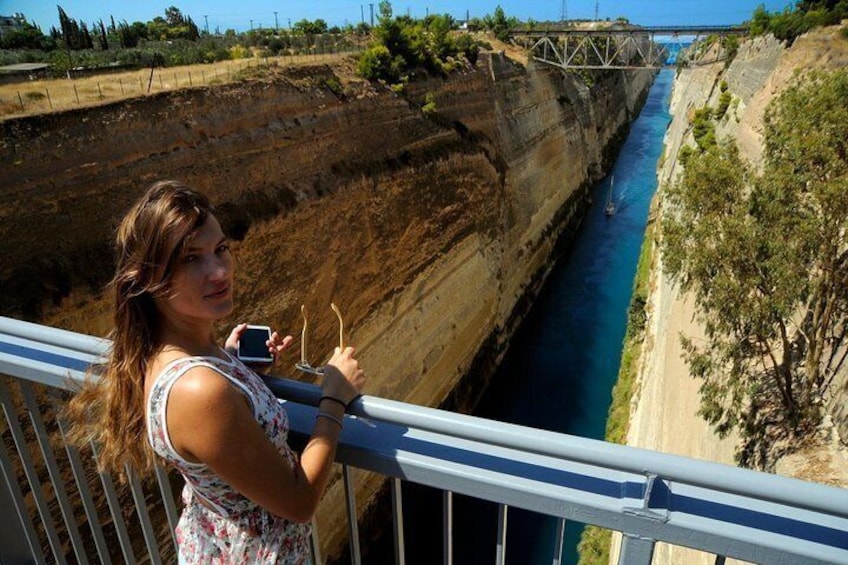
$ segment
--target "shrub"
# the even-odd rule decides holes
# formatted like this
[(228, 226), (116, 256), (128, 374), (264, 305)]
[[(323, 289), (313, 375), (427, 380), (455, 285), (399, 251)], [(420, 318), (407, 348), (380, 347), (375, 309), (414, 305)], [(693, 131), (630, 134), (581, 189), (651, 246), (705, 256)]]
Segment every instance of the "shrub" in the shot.
[(731, 93), (727, 90), (723, 90), (720, 96), (718, 106), (715, 111), (715, 118), (720, 121), (725, 115), (733, 97)]
[(687, 165), (687, 163), (695, 151), (690, 145), (685, 145), (680, 148), (677, 159), (680, 164), (685, 168)]
[(696, 110), (693, 121), (693, 137), (698, 147), (702, 152), (716, 145), (715, 130), (715, 126), (712, 121), (713, 113), (711, 108), (707, 106)]
[(235, 45), (229, 48), (230, 59), (241, 59), (250, 57), (250, 52), (248, 48), (241, 45)]
[(405, 61), (400, 55), (393, 56), (386, 45), (378, 44), (367, 49), (359, 59), (357, 71), (360, 76), (369, 80), (376, 80), (380, 79), (390, 82), (396, 82), (407, 65)]
[(428, 91), (425, 96), (425, 103), (421, 108), (423, 113), (428, 116), (435, 113), (437, 110), (435, 97), (434, 92)]

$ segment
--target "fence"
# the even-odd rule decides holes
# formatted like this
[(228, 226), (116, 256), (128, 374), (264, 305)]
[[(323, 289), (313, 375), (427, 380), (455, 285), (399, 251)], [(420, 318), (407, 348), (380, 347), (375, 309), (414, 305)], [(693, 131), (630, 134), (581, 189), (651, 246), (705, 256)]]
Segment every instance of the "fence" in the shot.
[(236, 60), (180, 67), (155, 68), (152, 73), (150, 68), (71, 79), (34, 80), (29, 82), (0, 85), (0, 117), (33, 114), (73, 108), (182, 88), (227, 83), (240, 79), (246, 72), (263, 67), (277, 67), (328, 63), (362, 50), (357, 46), (335, 47), (326, 47), (319, 45), (307, 53), (289, 54), (278, 56)]
[[(728, 556), (758, 563), (848, 563), (848, 494), (847, 490), (680, 457), (528, 428), (366, 396), (355, 403), (346, 419), (338, 453), (347, 494), (349, 542), (352, 563), (361, 562), (350, 471), (355, 468), (380, 473), (391, 481), (395, 563), (405, 563), (401, 481), (410, 481), (443, 490), (444, 506), (442, 533), (444, 563), (452, 563), (452, 495), (458, 493), (495, 502), (498, 506), (496, 563), (505, 563), (509, 507), (519, 507), (557, 518), (555, 565), (561, 562), (562, 534), (567, 519), (623, 532), (619, 564), (649, 564), (657, 541), (690, 547), (716, 555), (716, 564)], [(149, 558), (153, 564), (168, 560), (175, 548), (171, 533), (177, 513), (168, 476), (159, 470), (158, 492), (145, 493), (137, 483), (130, 487), (136, 519), (128, 521), (141, 531), (135, 547), (120, 508), (121, 500), (109, 477), (100, 477), (100, 488), (95, 495), (78, 452), (50, 441), (53, 406), (67, 387), (109, 346), (103, 340), (0, 317), (0, 370), (19, 391), (0, 380), (0, 395), (7, 422), (0, 461), (7, 488), (0, 487), (0, 513), (4, 526), (0, 535), (0, 562), (33, 559), (41, 563), (49, 553), (55, 562), (96, 560), (110, 562), (107, 539), (118, 539), (125, 562)], [(305, 383), (275, 379), (267, 381), (288, 410), (294, 441), (302, 440), (310, 431), (321, 390)], [(101, 517), (95, 499), (105, 500), (112, 517)], [(164, 526), (156, 532), (151, 514), (158, 514)], [(54, 424), (62, 432), (61, 421)]]

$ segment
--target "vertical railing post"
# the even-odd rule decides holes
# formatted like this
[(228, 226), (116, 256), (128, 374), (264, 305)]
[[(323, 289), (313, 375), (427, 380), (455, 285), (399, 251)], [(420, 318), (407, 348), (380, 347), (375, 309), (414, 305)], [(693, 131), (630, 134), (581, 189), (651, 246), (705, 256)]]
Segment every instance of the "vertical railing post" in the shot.
[[(110, 565), (111, 559), (101, 524), (100, 525), (97, 509), (88, 484), (85, 471), (79, 451), (72, 445), (68, 443), (68, 430), (66, 422), (61, 418), (57, 416), (57, 422), (67, 455), (70, 466), (75, 479), (91, 532), (101, 564)], [(58, 399), (54, 399), (54, 410), (59, 413), (61, 405)]]
[(13, 514), (9, 506), (14, 506), (14, 513), (18, 518), (20, 529), (15, 527), (14, 520), (5, 519), (0, 540), (3, 544), (4, 550), (10, 558), (31, 558), (37, 563), (46, 562), (34, 526), (26, 509), (26, 504), (16, 478), (13, 466), (4, 444), (0, 441), (0, 467), (6, 483), (9, 500), (3, 495), (4, 491), (0, 487), (0, 513), (4, 518)]
[(41, 487), (41, 482), (27, 444), (26, 437), (21, 426), (10, 395), (2, 379), (0, 379), (0, 400), (6, 415), (6, 419), (28, 482), (30, 486), (30, 490), (56, 563), (66, 563), (61, 542), (50, 511), (48, 502)]
[(136, 514), (140, 522), (141, 527), (144, 540), (149, 554), (150, 562), (156, 565), (162, 564), (162, 561), (155, 534), (146, 503), (145, 495), (141, 484), (134, 470), (127, 465), (126, 472), (128, 477), (130, 490), (135, 504)]
[(655, 540), (626, 533), (623, 532), (620, 550), (618, 565), (651, 565), (655, 544)]
[(55, 456), (41, 411), (31, 384), (27, 382), (21, 382), (20, 386), (31, 423), (35, 432), (35, 437), (40, 450), (61, 515), (64, 521), (66, 532), (78, 563), (88, 563), (82, 540), (60, 470)]
[(506, 559), (507, 518), (508, 506), (503, 504), (498, 504), (498, 529), (496, 555), (496, 565), (505, 565)]
[(342, 468), (347, 507), (348, 519), (349, 543), (351, 555), (351, 563), (357, 565), (361, 565), (361, 554), (359, 540), (356, 503), (354, 489), (349, 465), (343, 465)]
[(557, 521), (557, 527), (555, 536), (554, 551), (552, 565), (562, 565), (562, 560), (566, 520), (560, 517)]
[(443, 493), (443, 563), (446, 565), (452, 565), (453, 561), (452, 544), (453, 525), (452, 500), (452, 492), (445, 490)]
[(175, 530), (178, 524), (179, 516), (176, 506), (173, 492), (170, 485), (168, 471), (160, 465), (156, 465), (155, 472), (162, 500), (163, 505), (169, 525), (171, 539), (175, 549), (177, 549), (177, 544)]
[(391, 485), (392, 510), (393, 522), (395, 565), (405, 565), (405, 549), (403, 523), (402, 493), (401, 484), (401, 480), (397, 478), (391, 478)]
[[(114, 486), (114, 482), (108, 473), (100, 472), (98, 474), (103, 488), (115, 531), (125, 563), (136, 563), (132, 549), (132, 543), (126, 525), (118, 496)], [(98, 450), (96, 444), (92, 442), (90, 445), (95, 464), (98, 465)]]

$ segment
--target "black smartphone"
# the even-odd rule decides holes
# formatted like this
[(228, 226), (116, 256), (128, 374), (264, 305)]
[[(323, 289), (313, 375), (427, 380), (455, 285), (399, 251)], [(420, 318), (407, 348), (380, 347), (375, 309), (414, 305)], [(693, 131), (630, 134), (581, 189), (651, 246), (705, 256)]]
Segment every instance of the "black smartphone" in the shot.
[(273, 363), (274, 360), (269, 351), (266, 343), (271, 337), (271, 329), (267, 326), (248, 325), (240, 337), (237, 356), (242, 361), (258, 363)]

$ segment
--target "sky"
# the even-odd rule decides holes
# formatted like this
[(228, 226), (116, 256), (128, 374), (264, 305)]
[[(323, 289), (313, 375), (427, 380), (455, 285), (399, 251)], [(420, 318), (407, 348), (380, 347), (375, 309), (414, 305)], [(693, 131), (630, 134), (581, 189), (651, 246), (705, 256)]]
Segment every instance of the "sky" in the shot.
[[(184, 15), (191, 16), (201, 30), (207, 25), (210, 32), (231, 28), (241, 32), (256, 27), (287, 27), (290, 21), (324, 19), (330, 26), (359, 23), (362, 19), (369, 22), (372, 1), (376, 19), (378, 0), (210, 0), (157, 0), (153, 1), (125, 0), (0, 0), (0, 15), (23, 14), (28, 21), (34, 21), (46, 34), (52, 26), (59, 27), (57, 4), (73, 19), (91, 24), (101, 19), (108, 24), (112, 16), (116, 22), (150, 21), (157, 16), (163, 16), (166, 8), (176, 6)], [(795, 0), (564, 0), (394, 0), (392, 6), (395, 14), (408, 14), (414, 17), (423, 17), (428, 14), (449, 14), (455, 18), (480, 17), (492, 13), (499, 4), (508, 16), (515, 16), (522, 20), (559, 21), (564, 11), (570, 19), (594, 19), (596, 8), (600, 19), (626, 17), (632, 23), (643, 25), (711, 25), (736, 24), (749, 19), (755, 8), (762, 3), (768, 11), (780, 11), (793, 4)]]

